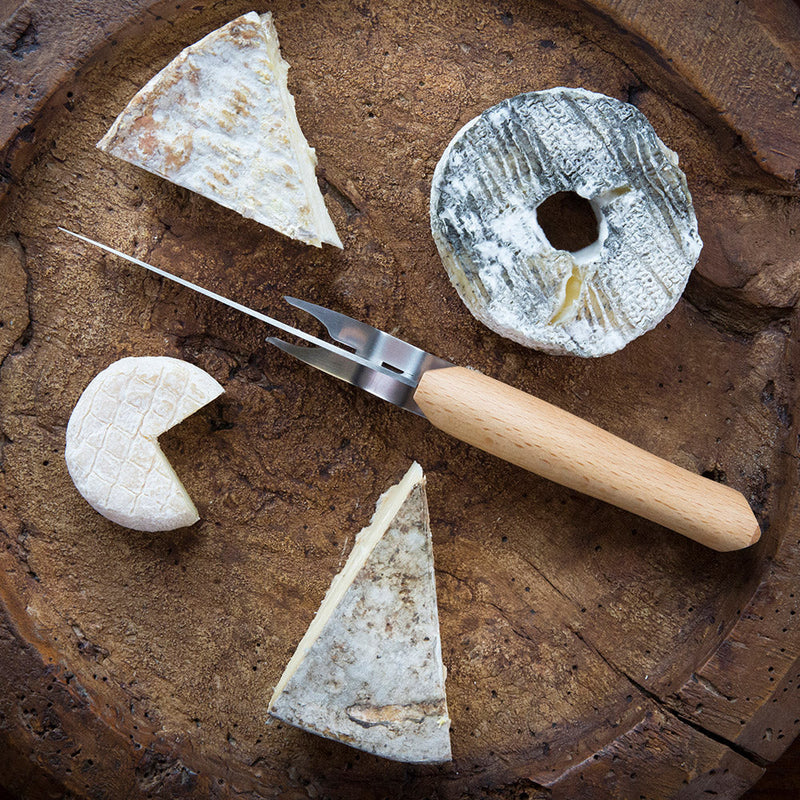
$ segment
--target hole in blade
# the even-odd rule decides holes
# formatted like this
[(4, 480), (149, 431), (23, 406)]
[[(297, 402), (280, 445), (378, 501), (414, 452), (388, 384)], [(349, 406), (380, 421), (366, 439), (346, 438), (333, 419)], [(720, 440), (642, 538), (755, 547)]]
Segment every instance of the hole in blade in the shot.
[(380, 365), (400, 375), (404, 374), (403, 370), (385, 361)]

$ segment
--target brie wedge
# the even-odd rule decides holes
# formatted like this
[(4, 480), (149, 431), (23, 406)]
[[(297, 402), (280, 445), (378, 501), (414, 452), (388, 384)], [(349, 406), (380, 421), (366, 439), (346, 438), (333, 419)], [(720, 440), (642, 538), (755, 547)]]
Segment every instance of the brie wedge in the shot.
[(181, 52), (135, 95), (97, 145), (103, 151), (143, 168), (300, 241), (317, 246), (324, 242), (343, 247), (327, 210), (315, 176), (316, 156), (304, 137), (296, 117), (294, 101), (287, 84), (288, 63), (281, 57), (277, 34), (270, 14), (249, 13), (214, 31)]
[[(499, 334), (549, 353), (592, 357), (612, 353), (656, 325), (676, 305), (702, 247), (687, 182), (675, 154), (662, 143), (645, 117), (633, 105), (580, 89), (558, 88), (520, 95), (500, 103), (466, 124), (448, 145), (433, 174), (430, 209), (432, 234), (451, 281), (474, 316)], [(553, 247), (539, 223), (536, 209), (550, 196), (570, 191), (589, 201), (599, 224), (595, 242), (574, 252)]]
[(334, 579), (316, 615), (280, 679), (269, 704), (269, 714), (292, 725), (389, 759), (414, 763), (440, 763), (450, 760), (449, 721), (445, 694), (445, 670), (442, 662), (431, 538), (422, 468), (415, 462), (402, 480), (381, 496), (370, 525), (361, 531), (345, 566)]
[(167, 357), (128, 357), (115, 362), (96, 376), (82, 393), (70, 417), (67, 428), (65, 458), (69, 472), (79, 492), (95, 510), (112, 521), (129, 528), (144, 531), (163, 531), (191, 525), (200, 518), (194, 504), (158, 445), (157, 437), (214, 399), (224, 391), (220, 384), (200, 368), (181, 360)]

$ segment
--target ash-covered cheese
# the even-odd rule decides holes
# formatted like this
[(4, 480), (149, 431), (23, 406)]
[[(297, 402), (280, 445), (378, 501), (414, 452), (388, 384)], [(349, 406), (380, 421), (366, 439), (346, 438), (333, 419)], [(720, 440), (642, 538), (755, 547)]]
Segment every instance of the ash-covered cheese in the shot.
[(158, 175), (298, 240), (317, 246), (324, 242), (343, 247), (327, 210), (315, 176), (316, 154), (304, 137), (296, 117), (294, 100), (287, 86), (288, 63), (281, 57), (277, 35), (270, 12), (262, 15), (251, 12), (218, 29), (187, 48), (157, 74), (133, 98), (98, 144), (98, 148)]
[(158, 444), (157, 437), (224, 392), (219, 383), (199, 367), (177, 359), (166, 357), (128, 357), (115, 362), (96, 376), (82, 393), (70, 417), (67, 428), (65, 458), (69, 472), (79, 492), (95, 510), (112, 521), (129, 528), (144, 531), (163, 531), (191, 525), (199, 519), (195, 506)]
[(334, 579), (316, 615), (275, 688), (268, 711), (274, 717), (314, 733), (390, 759), (414, 763), (440, 763), (450, 760), (449, 721), (445, 694), (445, 670), (442, 662), (431, 538), (423, 472), (415, 462), (402, 480), (380, 497), (371, 524), (360, 532), (346, 565)]
[[(433, 236), (452, 283), (474, 316), (499, 334), (549, 353), (590, 357), (612, 353), (657, 324), (675, 306), (702, 248), (690, 194), (676, 155), (662, 143), (645, 117), (635, 107), (612, 98), (580, 89), (558, 88), (521, 95), (501, 102), (464, 126), (447, 147), (433, 175), (430, 212)], [(574, 253), (553, 247), (537, 221), (537, 208), (549, 197), (560, 192), (574, 192), (590, 202), (598, 221), (598, 240)]]

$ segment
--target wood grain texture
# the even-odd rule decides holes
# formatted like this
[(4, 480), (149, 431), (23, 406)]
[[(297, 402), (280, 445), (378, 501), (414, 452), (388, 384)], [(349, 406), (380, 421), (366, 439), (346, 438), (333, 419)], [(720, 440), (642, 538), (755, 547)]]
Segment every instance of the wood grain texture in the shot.
[(796, 739), (783, 755), (773, 764), (768, 767), (765, 773), (754, 786), (744, 794), (742, 800), (795, 800), (800, 794), (800, 739)]
[(30, 145), (35, 132), (34, 121), (55, 88), (74, 73), (76, 68), (101, 42), (127, 25), (132, 33), (148, 19), (148, 0), (121, 0), (112, 4), (100, 4), (86, 0), (67, 0), (55, 8), (36, 2), (15, 2), (9, 0), (0, 6), (0, 85), (3, 89), (3, 113), (0, 119), (0, 139), (4, 164), (0, 174), (0, 193), (5, 192), (13, 180), (13, 162), (19, 157), (23, 163), (30, 154)]
[[(18, 797), (206, 797), (668, 798), (739, 797), (800, 731), (800, 636), (797, 388), (800, 206), (788, 161), (800, 157), (787, 126), (799, 109), (788, 100), (799, 33), (791, 3), (712, 5), (512, 2), (351, 3), (340, 0), (271, 3), (302, 128), (317, 152), (323, 189), (346, 250), (316, 252), (95, 150), (94, 144), (135, 91), (187, 44), (254, 6), (244, 2), (95, 6), (29, 0), (9, 17), (0, 46), (6, 194), (0, 208), (0, 266), (3, 282), (0, 336), (0, 604), (0, 783)], [(692, 190), (705, 247), (683, 299), (661, 325), (613, 356), (591, 361), (543, 356), (495, 336), (473, 320), (448, 283), (426, 226), (431, 173), (443, 149), (462, 124), (506, 96), (554, 85), (580, 86), (634, 102), (680, 159)], [(743, 491), (763, 527), (762, 541), (745, 551), (717, 554), (643, 520), (487, 456), (415, 418), (264, 348), (261, 325), (59, 237), (55, 224), (80, 230), (252, 306), (280, 313), (282, 293), (319, 301), (544, 399), (689, 470)], [(379, 496), (416, 458), (427, 472), (454, 764), (408, 769), (263, 720), (271, 690)], [(161, 443), (202, 514), (198, 526), (169, 536), (130, 533), (103, 521), (76, 495), (63, 462), (64, 429), (71, 409), (93, 374), (124, 355), (172, 355), (202, 366), (224, 384), (227, 394), (163, 438)], [(746, 82), (730, 80), (729, 60), (741, 74), (754, 47)]]
[(796, 190), (800, 185), (800, 170), (796, 155), (800, 142), (797, 120), (798, 94), (800, 90), (800, 41), (796, 34), (800, 21), (800, 9), (795, 2), (743, 0), (720, 3), (712, 7), (700, 3), (689, 6), (627, 0), (585, 0), (584, 5), (592, 11), (606, 16), (629, 35), (647, 43), (652, 66), (661, 72), (655, 83), (666, 81), (692, 111), (711, 124), (724, 121), (759, 168), (786, 182)]
[(454, 367), (427, 371), (423, 376), (413, 397), (429, 421), (439, 429), (522, 468), (648, 519), (713, 549), (724, 552), (752, 546), (760, 536), (760, 529), (751, 508), (741, 493), (661, 459), (592, 424), (539, 399), (472, 370)]

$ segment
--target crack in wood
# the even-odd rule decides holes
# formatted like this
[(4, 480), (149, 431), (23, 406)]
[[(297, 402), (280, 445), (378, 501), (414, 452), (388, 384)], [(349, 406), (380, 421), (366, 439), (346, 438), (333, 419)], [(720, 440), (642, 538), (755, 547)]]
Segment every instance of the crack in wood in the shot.
[(769, 763), (766, 759), (723, 736), (700, 724), (695, 720), (680, 712), (666, 699), (642, 684), (614, 663), (608, 658), (580, 632), (570, 628), (571, 632), (597, 655), (613, 672), (623, 678), (643, 696), (651, 701), (664, 713), (674, 718), (715, 742), (728, 748), (733, 752), (758, 766), (763, 768)]
[[(680, 712), (666, 699), (642, 684), (608, 658), (586, 635), (569, 624), (566, 628), (586, 647), (600, 659), (612, 672), (625, 680), (643, 697), (654, 703), (660, 711), (672, 717), (713, 741), (726, 747), (759, 767), (765, 767), (769, 762), (753, 752), (700, 724), (695, 720)], [(515, 634), (531, 644), (533, 640), (529, 635), (519, 632), (509, 618), (506, 610), (496, 603), (483, 599), (483, 603), (497, 610)], [(693, 673), (692, 677), (711, 694), (732, 703), (736, 698), (724, 694), (709, 681)], [(562, 591), (533, 564), (525, 558), (527, 563), (535, 570), (558, 595), (572, 605), (577, 605), (575, 601)], [(470, 588), (467, 581), (443, 570), (437, 570), (449, 575), (459, 582)]]
[[(742, 122), (730, 108), (717, 108), (711, 112), (701, 104), (694, 108), (689, 107), (696, 99), (695, 95), (706, 99), (698, 84), (698, 78), (684, 69), (677, 68), (674, 60), (665, 56), (648, 36), (652, 31), (636, 30), (636, 25), (624, 26), (615, 17), (615, 12), (620, 12), (622, 3), (608, 2), (604, 4), (594, 3), (589, 0), (571, 0), (569, 5), (586, 12), (593, 17), (602, 20), (614, 30), (635, 42), (637, 46), (660, 71), (667, 80), (667, 85), (673, 105), (695, 120), (712, 135), (722, 129), (730, 133), (749, 162), (758, 172), (761, 181), (752, 181), (756, 186), (787, 196), (797, 196), (800, 177), (800, 169), (795, 170), (793, 177), (785, 172), (768, 170), (763, 164), (765, 158), (758, 158), (760, 153), (744, 143)], [(611, 50), (584, 34), (584, 38), (599, 49), (619, 62), (643, 85), (642, 80), (635, 70), (622, 55)], [(773, 147), (766, 146), (768, 152), (781, 153)], [(769, 29), (765, 27), (764, 31), (769, 35)], [(629, 16), (629, 21), (634, 22), (633, 17)], [(628, 16), (622, 11), (622, 18)], [(787, 60), (786, 67), (792, 67)], [(691, 87), (687, 93), (686, 86)], [(792, 91), (796, 91), (791, 83)]]
[(706, 737), (726, 747), (736, 754), (762, 768), (768, 765), (769, 761), (756, 753), (698, 723), (697, 721), (679, 711), (658, 695), (640, 684), (630, 676), (623, 672), (622, 673), (633, 686), (658, 705), (661, 710)]
[(8, 361), (12, 358), (24, 352), (33, 339), (34, 335), (34, 321), (32, 297), (33, 293), (33, 280), (27, 262), (27, 254), (19, 233), (15, 231), (8, 240), (17, 252), (19, 266), (26, 276), (26, 283), (24, 291), (24, 299), (27, 312), (28, 323), (19, 335), (11, 344), (8, 351), (0, 362), (0, 373), (2, 373)]
[(716, 329), (728, 334), (739, 336), (752, 337), (773, 325), (787, 325), (795, 306), (777, 306), (757, 305), (748, 301), (738, 289), (718, 286), (696, 271), (693, 271), (682, 297), (689, 304)]

